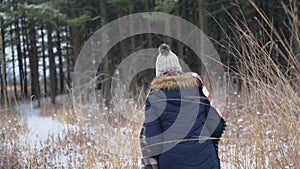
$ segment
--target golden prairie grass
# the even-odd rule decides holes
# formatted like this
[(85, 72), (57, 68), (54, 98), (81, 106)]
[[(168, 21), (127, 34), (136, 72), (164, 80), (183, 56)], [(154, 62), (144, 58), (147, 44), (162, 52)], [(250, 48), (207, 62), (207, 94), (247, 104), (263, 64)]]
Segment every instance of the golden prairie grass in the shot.
[[(238, 67), (236, 73), (240, 78), (242, 82), (242, 92), (239, 98), (232, 98), (225, 108), (224, 112), (228, 125), (226, 132), (221, 142), (220, 148), (221, 160), (225, 163), (224, 168), (284, 168), (293, 169), (300, 168), (300, 127), (300, 66), (299, 62), (300, 52), (299, 20), (297, 16), (295, 4), (291, 4), (289, 8), (286, 5), (282, 4), (287, 14), (290, 19), (289, 26), (291, 28), (290, 37), (286, 37), (278, 30), (274, 27), (272, 23), (258, 7), (251, 1), (250, 1), (262, 20), (258, 20), (262, 34), (266, 35), (267, 41), (263, 43), (256, 38), (245, 20), (238, 20), (232, 17), (235, 24), (232, 29), (236, 40), (238, 40), (239, 46), (229, 41), (231, 47), (228, 51), (237, 59)], [(277, 53), (287, 64), (279, 64), (275, 62), (273, 53)]]

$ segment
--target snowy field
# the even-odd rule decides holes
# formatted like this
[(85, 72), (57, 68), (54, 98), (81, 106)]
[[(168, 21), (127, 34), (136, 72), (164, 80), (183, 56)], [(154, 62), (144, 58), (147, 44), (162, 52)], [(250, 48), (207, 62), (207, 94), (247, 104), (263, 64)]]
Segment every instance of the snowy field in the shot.
[[(138, 127), (134, 133), (132, 126), (131, 128), (125, 124), (123, 126), (117, 125), (119, 118), (114, 118), (104, 119), (104, 116), (98, 115), (87, 114), (83, 121), (81, 117), (71, 117), (72, 121), (66, 120), (72, 111), (62, 106), (60, 114), (52, 113), (44, 116), (42, 112), (49, 109), (42, 106), (38, 108), (34, 105), (38, 104), (34, 102), (32, 104), (28, 103), (20, 103), (14, 109), (21, 114), (13, 117), (6, 116), (7, 121), (5, 125), (1, 128), (0, 133), (2, 133), (1, 144), (1, 166), (13, 166), (19, 168), (45, 168), (122, 168), (138, 168), (140, 164), (139, 160), (141, 156), (138, 143)], [(129, 148), (134, 145), (134, 149)], [(48, 101), (43, 100), (47, 104)], [(99, 121), (95, 121), (99, 117)]]
[[(90, 113), (87, 113), (84, 121), (78, 117), (74, 118), (71, 109), (67, 109), (66, 106), (61, 106), (55, 111), (47, 115), (43, 115), (43, 111), (48, 110), (52, 107), (37, 108), (29, 103), (21, 103), (15, 108), (20, 111), (20, 116), (6, 117), (7, 121), (1, 125), (1, 161), (0, 165), (15, 168), (139, 168), (141, 155), (138, 140), (138, 136), (140, 124), (128, 123), (119, 117), (114, 117), (112, 112), (93, 114), (93, 108), (90, 108)], [(226, 104), (223, 113), (228, 123), (227, 129), (219, 145), (219, 151), (222, 168), (227, 169), (254, 168), (274, 168), (297, 169), (299, 165), (299, 138), (299, 117), (294, 116), (292, 117), (286, 116), (290, 123), (285, 123), (279, 114), (275, 115), (267, 112), (263, 112), (261, 107), (254, 111), (251, 110), (254, 106), (248, 106), (242, 105), (237, 101)], [(66, 120), (66, 117), (73, 118), (71, 121)], [(254, 101), (248, 104), (255, 105)], [(110, 116), (103, 116), (107, 113)]]

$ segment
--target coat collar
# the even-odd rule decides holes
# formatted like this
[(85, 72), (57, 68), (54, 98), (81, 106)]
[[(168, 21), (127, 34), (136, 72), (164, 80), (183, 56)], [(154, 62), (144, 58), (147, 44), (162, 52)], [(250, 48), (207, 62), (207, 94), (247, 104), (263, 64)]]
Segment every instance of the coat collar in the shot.
[(181, 75), (173, 76), (169, 76), (159, 77), (154, 79), (151, 84), (151, 89), (154, 90), (166, 89), (169, 90), (178, 88), (182, 88), (199, 87), (200, 85), (200, 81), (191, 75), (189, 74), (183, 74)]

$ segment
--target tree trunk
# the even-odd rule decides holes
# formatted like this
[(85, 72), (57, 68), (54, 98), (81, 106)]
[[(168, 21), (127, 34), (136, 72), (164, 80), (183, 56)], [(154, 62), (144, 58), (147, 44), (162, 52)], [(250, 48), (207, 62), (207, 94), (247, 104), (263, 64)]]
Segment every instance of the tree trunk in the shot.
[[(75, 66), (75, 62), (80, 52), (80, 51), (82, 44), (82, 34), (81, 27), (79, 26), (72, 26), (69, 28), (70, 30), (71, 43), (72, 49), (73, 58), (72, 65), (73, 63), (71, 72), (72, 70), (73, 72), (73, 67)], [(70, 18), (77, 18), (79, 15), (77, 11), (78, 10), (71, 10), (70, 13)], [(76, 6), (78, 2), (79, 4), (78, 0), (75, 0), (74, 4), (76, 5), (74, 6), (72, 5), (73, 8), (79, 8)], [(100, 0), (102, 1), (104, 0)]]
[[(129, 28), (130, 34), (133, 34), (134, 30), (134, 23), (136, 23), (132, 20), (131, 16), (129, 22)], [(135, 36), (132, 36), (130, 39), (130, 45), (131, 51), (134, 51), (135, 47)], [(129, 15), (133, 13), (133, 5), (132, 3), (128, 3), (128, 9)]]
[(29, 36), (30, 44), (29, 57), (30, 67), (31, 85), (31, 96), (33, 96), (34, 94), (35, 99), (39, 100), (38, 101), (38, 106), (40, 106), (40, 91), (39, 78), (38, 65), (38, 61), (36, 41), (36, 40), (35, 21), (31, 20), (33, 21), (29, 21), (28, 25), (29, 27)]
[[(0, 42), (0, 52), (1, 56), (0, 63), (0, 105), (4, 103), (3, 101), (4, 99), (3, 82), (3, 73), (2, 75), (3, 69), (2, 70), (3, 66), (3, 62), (4, 64), (3, 57), (4, 59), (3, 49), (2, 38), (3, 40), (2, 35), (2, 26), (1, 26), (0, 31), (0, 37), (1, 35), (0, 39), (1, 37)], [(3, 25), (2, 24), (2, 23), (0, 20), (0, 25)]]
[(19, 22), (17, 21), (19, 21), (18, 19), (15, 23), (16, 29), (16, 37), (17, 53), (19, 69), (19, 76), (20, 84), (21, 98), (25, 99), (24, 98), (24, 84), (23, 77), (24, 79), (23, 64), (22, 57), (23, 57), (22, 55), (21, 44)]
[(53, 47), (52, 32), (52, 28), (50, 24), (47, 24), (47, 31), (48, 49), (49, 62), (50, 76), (50, 80), (51, 94), (50, 92), (51, 99), (51, 103), (54, 104), (55, 104), (55, 98), (57, 94), (57, 75), (56, 70), (55, 57), (53, 51)]
[(57, 46), (56, 44), (57, 50), (57, 54), (59, 58), (59, 72), (60, 88), (60, 94), (63, 94), (64, 92), (64, 78), (63, 63), (63, 58), (61, 48), (61, 41), (60, 32), (58, 29), (56, 33), (57, 35), (57, 44), (56, 42)]
[(19, 97), (17, 95), (17, 89), (16, 78), (15, 63), (15, 55), (14, 46), (15, 42), (14, 39), (14, 35), (13, 31), (14, 31), (12, 27), (12, 23), (10, 26), (10, 34), (11, 50), (12, 64), (13, 82), (14, 98), (15, 98)]
[[(207, 17), (205, 15), (206, 13), (205, 4), (207, 0), (199, 0), (198, 3), (198, 19), (199, 17), (198, 23), (200, 24), (198, 24), (200, 29), (201, 29), (203, 33), (207, 34), (208, 32)], [(200, 73), (202, 76), (206, 75), (206, 69), (203, 62), (202, 63), (200, 69)], [(200, 50), (203, 49), (203, 45), (204, 45), (201, 39), (200, 44)], [(205, 78), (204, 76), (203, 78)]]
[[(151, 48), (152, 46), (152, 36), (149, 32), (147, 35), (146, 33), (147, 44), (147, 48)], [(146, 3), (146, 7), (147, 11), (151, 11), (153, 8), (150, 1), (151, 1), (153, 0), (148, 0), (148, 3)], [(148, 26), (148, 31), (151, 32), (151, 27), (149, 23)]]
[(43, 87), (44, 85), (43, 90), (43, 95), (46, 96), (47, 96), (47, 73), (46, 75), (47, 67), (46, 63), (45, 48), (44, 32), (44, 25), (42, 22), (41, 27), (41, 37), (42, 43), (41, 41), (42, 45), (41, 43), (42, 48), (42, 52), (43, 66)]
[[(70, 55), (70, 51), (69, 40), (67, 40), (66, 43), (66, 58), (67, 66), (66, 64), (67, 68), (67, 78), (66, 82), (67, 82), (68, 89), (71, 89), (71, 70), (73, 70), (73, 66), (74, 64), (72, 63), (72, 59), (71, 59), (72, 57)], [(69, 36), (70, 36), (68, 27), (66, 26), (65, 25), (65, 30), (67, 38)]]
[(74, 27), (70, 27), (70, 34), (72, 46), (73, 60), (74, 60), (73, 65), (74, 63), (73, 67), (75, 66), (75, 62), (79, 54), (81, 46), (81, 40), (80, 35), (79, 31), (80, 33), (80, 28), (76, 26), (72, 26)]
[[(173, 28), (170, 28), (170, 20), (169, 19), (163, 22), (165, 26), (164, 25), (165, 29), (166, 34), (167, 33), (171, 33), (171, 29)], [(170, 37), (166, 36), (164, 36), (164, 42), (162, 42), (168, 44), (171, 48), (172, 50), (172, 43), (171, 45), (172, 42)]]
[[(178, 54), (177, 53), (178, 57), (183, 58), (183, 47), (184, 47), (180, 41), (177, 41), (177, 46), (176, 44), (177, 48)], [(181, 40), (183, 38), (181, 32), (182, 31), (180, 22), (178, 20), (177, 23), (177, 33), (179, 36)], [(176, 14), (179, 18), (180, 16), (180, 6), (178, 3), (177, 6), (175, 10), (176, 10)]]
[(24, 97), (27, 98), (28, 96), (28, 88), (27, 71), (27, 61), (26, 63), (27, 54), (26, 50), (29, 51), (29, 43), (27, 29), (25, 25), (26, 25), (25, 17), (24, 19), (23, 17), (21, 22), (22, 26), (22, 30), (23, 34), (22, 38), (23, 46), (23, 50), (24, 58), (23, 56), (24, 62), (24, 89), (23, 93), (24, 91)]
[(3, 79), (2, 81), (3, 77), (2, 70), (3, 72), (2, 67), (3, 67), (2, 62), (3, 62), (2, 59), (3, 54), (2, 53), (2, 47), (0, 47), (1, 49), (1, 57), (0, 64), (1, 62), (0, 67), (0, 105), (3, 104), (4, 104), (4, 99), (5, 101), (4, 97), (3, 84)]
[[(108, 81), (103, 82), (102, 88), (103, 92), (103, 96), (105, 100), (105, 104), (109, 109), (110, 107), (111, 96), (110, 89), (110, 80), (106, 80)], [(105, 5), (106, 1), (105, 0), (101, 0), (100, 3), (100, 15), (101, 17), (100, 21), (100, 25), (101, 27), (105, 25), (106, 23), (106, 3)], [(109, 61), (107, 56), (106, 55), (103, 59), (103, 67), (102, 72), (106, 74), (109, 74)], [(106, 38), (108, 37), (104, 37), (102, 38)], [(103, 77), (106, 78), (108, 77)], [(103, 45), (105, 45), (104, 43)]]
[[(121, 58), (122, 60), (122, 56), (126, 57), (127, 55), (127, 51), (125, 45), (127, 44), (121, 41), (119, 42), (120, 50), (120, 55), (121, 53), (120, 58), (121, 56), (120, 60)], [(121, 18), (122, 16), (122, 3), (119, 3), (118, 6), (118, 12), (119, 10), (118, 14), (118, 18)], [(122, 35), (122, 33), (123, 25), (119, 24), (118, 26), (120, 27), (118, 27), (119, 31), (121, 37)]]
[(6, 66), (5, 51), (5, 42), (3, 41), (4, 37), (4, 28), (2, 24), (2, 21), (0, 21), (0, 36), (1, 34), (0, 40), (0, 44), (1, 60), (1, 78), (1, 102), (2, 100), (5, 107), (5, 108), (9, 106), (9, 101), (7, 95), (7, 87), (6, 70)]

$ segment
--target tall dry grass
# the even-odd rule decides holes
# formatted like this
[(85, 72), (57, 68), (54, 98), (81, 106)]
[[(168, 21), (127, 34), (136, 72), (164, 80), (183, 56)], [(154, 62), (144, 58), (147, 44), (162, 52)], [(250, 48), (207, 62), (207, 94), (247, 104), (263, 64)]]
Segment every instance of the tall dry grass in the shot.
[[(254, 33), (247, 24), (245, 17), (241, 20), (231, 16), (234, 23), (232, 27), (232, 32), (235, 38), (229, 40), (229, 51), (238, 63), (238, 67), (235, 73), (239, 76), (242, 82), (242, 92), (240, 95), (228, 96), (231, 98), (224, 111), (228, 126), (220, 146), (220, 156), (224, 168), (251, 169), (255, 168), (259, 169), (278, 168), (295, 169), (300, 168), (300, 80), (300, 65), (299, 61), (300, 53), (300, 36), (299, 27), (300, 23), (297, 12), (296, 4), (291, 3), (288, 8), (285, 4), (282, 4), (289, 19), (287, 26), (290, 30), (290, 37), (286, 37), (280, 30), (273, 26), (272, 21), (267, 18), (263, 11), (258, 8), (254, 2), (250, 1), (253, 7), (255, 8), (259, 15), (256, 20), (260, 24), (259, 29), (264, 36), (264, 42), (256, 37)], [(286, 62), (283, 66), (274, 61), (274, 52)]]
[[(58, 133), (54, 133), (51, 130), (46, 139), (42, 139), (37, 142), (33, 142), (35, 135), (29, 135), (25, 118), (16, 112), (11, 111), (1, 114), (0, 119), (0, 167), (3, 168), (94, 168), (139, 168), (139, 163), (141, 155), (139, 145), (139, 131), (142, 123), (132, 121), (125, 118), (120, 113), (108, 111), (104, 106), (96, 105), (86, 105), (80, 113), (72, 108), (69, 104), (54, 106), (44, 104), (41, 109), (40, 118), (51, 118), (58, 122), (66, 125), (66, 128)], [(130, 102), (133, 104), (128, 104), (120, 105), (119, 109), (126, 110), (132, 110), (134, 102)], [(142, 116), (144, 112), (138, 112)]]

